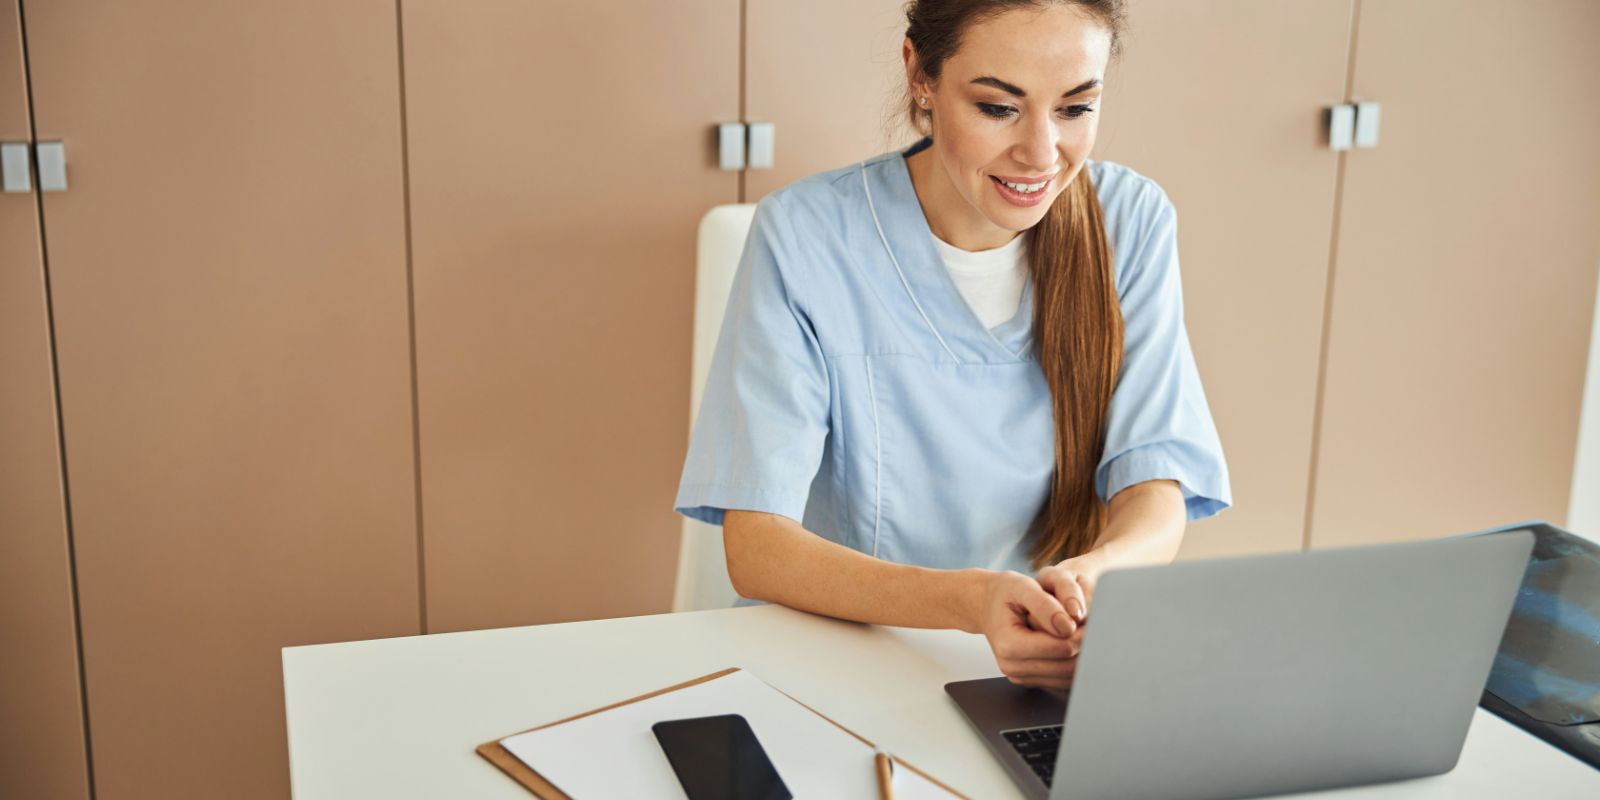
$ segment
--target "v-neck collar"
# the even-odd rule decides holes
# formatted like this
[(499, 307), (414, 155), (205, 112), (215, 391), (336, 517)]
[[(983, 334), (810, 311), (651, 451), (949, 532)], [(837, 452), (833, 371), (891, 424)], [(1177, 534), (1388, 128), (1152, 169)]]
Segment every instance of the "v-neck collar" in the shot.
[(881, 223), (886, 245), (901, 272), (907, 291), (940, 341), (960, 362), (997, 363), (1037, 360), (1032, 345), (1033, 309), (1033, 280), (1026, 279), (1016, 314), (993, 329), (986, 327), (961, 294), (937, 250), (933, 234), (912, 183), (906, 158), (932, 145), (927, 137), (903, 151), (885, 154), (864, 166), (878, 165), (869, 201)]

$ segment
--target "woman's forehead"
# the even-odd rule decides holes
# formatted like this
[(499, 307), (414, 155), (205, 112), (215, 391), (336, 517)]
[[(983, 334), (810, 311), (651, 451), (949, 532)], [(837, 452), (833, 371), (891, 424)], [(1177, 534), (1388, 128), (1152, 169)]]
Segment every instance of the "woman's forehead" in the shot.
[(989, 76), (1022, 89), (1030, 96), (1058, 97), (1091, 79), (1103, 77), (1111, 46), (1111, 32), (1096, 18), (1070, 5), (1053, 5), (1042, 8), (1015, 9), (972, 24), (963, 33), (959, 47), (940, 72), (944, 78), (955, 78), (964, 83), (978, 77)]

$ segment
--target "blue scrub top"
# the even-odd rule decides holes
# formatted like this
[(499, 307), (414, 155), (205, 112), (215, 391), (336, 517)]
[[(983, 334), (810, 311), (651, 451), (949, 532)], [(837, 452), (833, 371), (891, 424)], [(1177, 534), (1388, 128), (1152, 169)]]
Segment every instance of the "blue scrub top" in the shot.
[[(877, 558), (929, 567), (1011, 569), (1030, 575), (1028, 527), (1045, 502), (1054, 465), (1055, 433), (1050, 393), (1032, 345), (1033, 291), (1030, 280), (1014, 318), (989, 330), (968, 306), (944, 266), (913, 188), (905, 158), (932, 144), (925, 138), (912, 147), (807, 178), (767, 195), (758, 204), (729, 298), (675, 501), (676, 512), (719, 526), (727, 509), (764, 511), (796, 519), (809, 531)], [(1109, 407), (1105, 452), (1095, 475), (1095, 490), (1103, 501), (1130, 485), (1156, 478), (1180, 482), (1190, 520), (1211, 516), (1232, 504), (1227, 469), (1184, 327), (1174, 207), (1157, 183), (1118, 163), (1089, 160), (1115, 262), (1115, 280), (1125, 324), (1125, 361)]]

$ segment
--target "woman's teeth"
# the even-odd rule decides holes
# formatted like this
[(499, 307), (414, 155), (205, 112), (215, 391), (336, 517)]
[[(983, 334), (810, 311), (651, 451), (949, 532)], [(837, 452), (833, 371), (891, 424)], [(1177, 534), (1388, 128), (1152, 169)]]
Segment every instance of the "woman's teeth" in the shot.
[(996, 178), (997, 181), (1016, 191), (1023, 193), (1033, 193), (1041, 190), (1050, 182), (1047, 181), (1035, 184), (1022, 184), (1007, 182)]

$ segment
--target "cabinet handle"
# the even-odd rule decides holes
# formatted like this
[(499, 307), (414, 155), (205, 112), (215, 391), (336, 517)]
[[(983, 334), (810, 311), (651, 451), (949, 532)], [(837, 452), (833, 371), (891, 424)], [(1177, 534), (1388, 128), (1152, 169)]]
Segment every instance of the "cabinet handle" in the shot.
[(39, 188), (41, 192), (59, 192), (67, 190), (66, 157), (63, 141), (41, 142), (35, 146), (37, 163), (39, 174)]
[(1377, 146), (1379, 137), (1380, 103), (1373, 101), (1368, 101), (1356, 104), (1354, 139), (1354, 146), (1360, 148), (1372, 148)]
[(748, 156), (750, 169), (771, 169), (774, 165), (774, 141), (775, 127), (773, 123), (767, 122), (749, 123), (749, 149)]
[(29, 145), (25, 143), (0, 143), (0, 179), (5, 193), (30, 193), (32, 188), (29, 168)]
[(720, 169), (725, 170), (743, 170), (746, 164), (745, 149), (746, 132), (744, 123), (732, 122), (719, 125), (719, 151)]
[(1329, 148), (1334, 151), (1343, 151), (1348, 150), (1352, 147), (1356, 108), (1349, 104), (1341, 104), (1330, 107), (1325, 113), (1325, 118), (1329, 134)]

